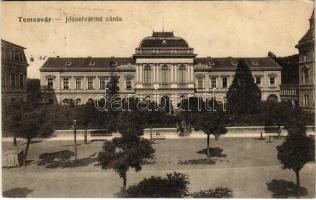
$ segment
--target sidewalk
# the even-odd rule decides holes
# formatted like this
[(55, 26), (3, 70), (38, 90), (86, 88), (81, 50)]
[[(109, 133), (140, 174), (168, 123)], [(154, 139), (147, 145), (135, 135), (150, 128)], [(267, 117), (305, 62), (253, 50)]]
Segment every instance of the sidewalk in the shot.
[[(201, 133), (193, 133), (187, 136), (181, 136), (174, 134), (162, 134), (158, 135), (154, 134), (152, 135), (152, 139), (176, 139), (205, 138), (206, 136), (205, 134)], [(260, 138), (261, 134), (259, 133), (231, 133), (229, 134), (225, 134), (220, 136), (220, 138)], [(65, 135), (58, 135), (54, 137), (46, 138), (35, 138), (31, 140), (33, 141), (40, 141), (44, 140), (49, 141), (59, 141), (70, 140), (74, 140), (73, 134)], [(111, 140), (115, 137), (119, 137), (119, 133), (112, 136), (90, 136), (89, 133), (87, 139), (88, 141), (95, 140)], [(276, 133), (262, 133), (263, 138), (269, 139), (269, 136), (278, 136), (278, 134)], [(11, 142), (13, 141), (13, 137), (3, 137), (1, 142)], [(77, 134), (77, 140), (84, 140), (84, 136), (81, 134)], [(150, 135), (146, 133), (143, 137), (147, 139), (150, 139)], [(307, 135), (315, 135), (315, 132), (307, 132)], [(21, 138), (17, 138), (17, 141), (22, 141), (26, 139)], [(281, 136), (285, 136), (288, 134), (283, 132), (282, 131)], [(214, 138), (213, 134), (210, 138)]]

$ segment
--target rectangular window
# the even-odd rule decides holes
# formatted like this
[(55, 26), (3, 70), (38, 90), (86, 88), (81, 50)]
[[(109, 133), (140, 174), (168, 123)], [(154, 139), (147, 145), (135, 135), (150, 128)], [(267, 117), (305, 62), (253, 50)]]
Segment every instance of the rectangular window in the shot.
[(21, 59), (20, 53), (21, 52), (15, 52), (15, 61), (19, 62), (20, 60), (21, 62), (20, 57)]
[(211, 88), (216, 88), (216, 78), (211, 78)]
[(105, 79), (106, 78), (102, 77), (100, 79), (100, 89), (105, 89), (106, 88)]
[(63, 81), (63, 89), (68, 90), (69, 88), (69, 78), (64, 78)]
[(303, 99), (304, 97), (303, 101), (303, 105), (307, 107), (309, 106), (309, 95), (304, 95)]
[(203, 89), (203, 81), (204, 80), (200, 79), (198, 81), (198, 89)]
[(24, 78), (23, 74), (18, 75), (20, 76), (19, 79), (20, 89), (24, 89)]
[(11, 89), (15, 89), (16, 83), (15, 84), (16, 78), (14, 73), (11, 73), (10, 78), (11, 80), (10, 81)]
[(126, 82), (126, 90), (131, 90), (132, 88), (131, 79), (127, 79)]
[(255, 77), (255, 83), (260, 86), (261, 84), (261, 77)]
[(81, 89), (81, 78), (76, 78), (76, 89), (79, 90)]
[(47, 81), (47, 86), (48, 90), (53, 90), (53, 78), (48, 78)]
[(88, 89), (91, 90), (93, 89), (93, 77), (89, 77), (88, 80)]
[(225, 77), (223, 77), (222, 82), (222, 86), (223, 88), (227, 88), (227, 78)]
[(275, 77), (270, 77), (270, 86), (275, 86)]

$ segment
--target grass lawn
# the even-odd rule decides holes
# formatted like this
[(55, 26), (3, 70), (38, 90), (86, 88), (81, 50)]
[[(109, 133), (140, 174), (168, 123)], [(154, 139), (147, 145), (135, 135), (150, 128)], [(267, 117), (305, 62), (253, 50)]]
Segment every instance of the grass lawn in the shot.
[[(155, 159), (146, 161), (141, 172), (128, 171), (128, 184), (134, 184), (146, 177), (154, 175), (164, 176), (167, 172), (177, 171), (188, 175), (191, 181), (190, 188), (192, 192), (211, 187), (223, 186), (232, 188), (234, 192), (234, 197), (278, 197), (279, 185), (287, 187), (286, 192), (291, 185), (291, 181), (295, 180), (294, 173), (288, 170), (282, 170), (276, 156), (276, 146), (282, 143), (282, 140), (275, 139), (271, 142), (249, 138), (221, 138), (217, 141), (211, 139), (211, 159), (207, 162), (205, 153), (206, 139), (194, 139), (184, 138), (179, 139), (155, 140), (154, 145), (155, 151)], [(30, 162), (27, 167), (3, 169), (3, 183), (4, 191), (19, 189), (24, 189), (27, 197), (111, 197), (120, 189), (121, 181), (117, 174), (110, 170), (103, 172), (97, 164), (96, 157), (102, 146), (103, 142), (95, 141), (85, 145), (79, 140), (78, 153), (79, 163), (73, 164), (68, 160), (73, 158), (73, 141), (42, 141), (31, 144), (28, 158)], [(302, 186), (307, 187), (308, 192), (307, 197), (313, 197), (315, 184), (314, 177), (315, 164), (310, 164), (302, 170), (301, 178)], [(2, 142), (3, 151), (18, 148), (24, 148), (25, 144), (21, 142), (16, 146), (8, 142)], [(90, 188), (88, 192), (74, 186)], [(56, 187), (48, 187), (53, 183)], [(28, 179), (34, 179), (33, 183)]]

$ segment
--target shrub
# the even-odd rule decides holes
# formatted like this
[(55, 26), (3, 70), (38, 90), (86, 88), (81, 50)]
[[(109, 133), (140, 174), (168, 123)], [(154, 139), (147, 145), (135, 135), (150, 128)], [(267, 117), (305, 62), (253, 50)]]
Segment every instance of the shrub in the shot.
[(228, 188), (218, 187), (214, 189), (202, 190), (198, 192), (194, 193), (193, 193), (190, 195), (194, 198), (232, 198), (233, 196), (233, 191), (230, 189)]
[(188, 188), (187, 186), (189, 183), (188, 179), (186, 175), (179, 173), (175, 172), (172, 174), (167, 174), (166, 178), (151, 176), (153, 177), (143, 179), (142, 181), (137, 184), (130, 186), (127, 190), (127, 197), (132, 198), (138, 197), (138, 198), (142, 197), (153, 198), (178, 198), (183, 197), (188, 195)]

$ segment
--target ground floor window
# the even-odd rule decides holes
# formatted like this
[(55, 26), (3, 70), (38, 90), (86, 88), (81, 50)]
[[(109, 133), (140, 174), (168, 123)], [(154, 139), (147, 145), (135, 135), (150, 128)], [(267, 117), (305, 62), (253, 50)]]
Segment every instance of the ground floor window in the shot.
[(278, 102), (278, 97), (276, 95), (272, 94), (268, 96), (267, 101), (271, 103), (276, 102)]

